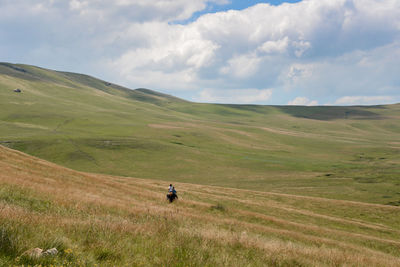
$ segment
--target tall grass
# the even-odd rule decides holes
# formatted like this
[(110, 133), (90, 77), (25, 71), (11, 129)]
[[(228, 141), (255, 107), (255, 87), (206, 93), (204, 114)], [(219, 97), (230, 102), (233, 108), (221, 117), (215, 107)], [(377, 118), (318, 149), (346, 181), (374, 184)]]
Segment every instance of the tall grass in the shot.
[[(25, 266), (29, 265), (56, 266), (322, 266), (400, 266), (400, 230), (398, 224), (400, 213), (398, 207), (271, 193), (180, 183), (174, 183), (180, 196), (179, 201), (169, 204), (165, 198), (167, 184), (159, 181), (76, 172), (0, 146), (0, 188), (0, 263), (5, 266)], [(24, 251), (36, 247), (47, 249), (55, 247), (60, 251), (59, 255), (33, 259), (22, 255)]]

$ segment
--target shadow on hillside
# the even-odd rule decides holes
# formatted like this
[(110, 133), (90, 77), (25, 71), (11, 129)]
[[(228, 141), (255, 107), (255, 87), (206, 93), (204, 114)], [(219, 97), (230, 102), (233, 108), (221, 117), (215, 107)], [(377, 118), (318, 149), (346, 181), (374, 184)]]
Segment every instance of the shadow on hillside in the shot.
[(337, 106), (317, 106), (313, 107), (295, 106), (274, 106), (281, 111), (295, 117), (311, 119), (320, 120), (352, 119), (356, 119), (361, 120), (365, 119), (372, 120), (377, 120), (385, 118), (382, 115), (370, 110), (385, 109), (387, 108), (383, 106), (353, 106), (349, 107)]
[(0, 74), (3, 74), (16, 78), (30, 81), (39, 80), (36, 78), (27, 70), (21, 67), (15, 66), (13, 64), (5, 63), (0, 63)]
[(265, 114), (271, 111), (270, 108), (270, 106), (259, 105), (245, 104), (224, 104), (223, 106), (232, 108), (237, 109), (243, 111), (248, 111), (257, 113), (261, 114)]

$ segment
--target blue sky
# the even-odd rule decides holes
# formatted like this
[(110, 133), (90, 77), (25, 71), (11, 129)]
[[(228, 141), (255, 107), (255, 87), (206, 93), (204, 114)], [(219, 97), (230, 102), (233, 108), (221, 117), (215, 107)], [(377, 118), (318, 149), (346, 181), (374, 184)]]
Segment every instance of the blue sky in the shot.
[(264, 0), (265, 1), (259, 0), (231, 0), (224, 4), (211, 3), (205, 10), (200, 12), (200, 13), (209, 12), (217, 12), (231, 10), (231, 9), (236, 10), (241, 10), (260, 3), (267, 3), (271, 5), (280, 5), (283, 3), (296, 3), (302, 1), (300, 0), (291, 0), (287, 1), (277, 0), (268, 0), (270, 1)]
[(314, 0), (292, 1), (164, 0), (12, 0), (0, 0), (0, 61), (31, 64), (47, 68), (84, 73), (131, 88), (145, 87), (194, 101), (201, 102), (295, 105), (341, 105), (400, 103), (400, 1), (386, 0)]
[(224, 4), (220, 4), (212, 3), (204, 10), (199, 12), (200, 14), (205, 13), (218, 12), (225, 11), (233, 9), (234, 10), (242, 10), (260, 3), (265, 3), (276, 6), (285, 3), (296, 3), (302, 1), (300, 0), (288, 0), (290, 1), (274, 0), (265, 1), (259, 0), (231, 0)]
[(195, 21), (197, 19), (201, 16), (208, 13), (213, 13), (226, 11), (231, 10), (242, 10), (260, 3), (267, 3), (271, 5), (280, 5), (284, 3), (296, 3), (302, 1), (300, 0), (291, 0), (287, 1), (277, 0), (264, 1), (260, 0), (227, 0), (226, 3), (209, 3), (206, 8), (200, 11), (194, 13), (191, 18), (181, 21), (180, 21), (176, 23), (185, 24)]

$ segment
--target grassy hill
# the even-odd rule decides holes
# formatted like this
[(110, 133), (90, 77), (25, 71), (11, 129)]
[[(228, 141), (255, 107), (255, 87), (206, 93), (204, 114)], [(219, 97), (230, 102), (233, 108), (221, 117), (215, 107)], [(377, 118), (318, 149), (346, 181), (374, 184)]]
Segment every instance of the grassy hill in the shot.
[[(182, 183), (175, 183), (180, 199), (170, 205), (164, 200), (168, 182), (79, 172), (0, 146), (0, 240), (0, 266), (118, 266), (400, 266), (400, 207), (266, 192)], [(37, 259), (21, 256), (25, 251), (37, 247), (47, 249), (56, 247), (60, 253), (55, 257), (50, 256)]]
[[(262, 191), (394, 205), (400, 205), (400, 169), (400, 105), (345, 107), (326, 107), (227, 105), (193, 103), (146, 89), (132, 90), (85, 75), (48, 70), (32, 66), (0, 63), (0, 144), (76, 170), (113, 175), (220, 186)], [(18, 87), (22, 93), (14, 92)]]

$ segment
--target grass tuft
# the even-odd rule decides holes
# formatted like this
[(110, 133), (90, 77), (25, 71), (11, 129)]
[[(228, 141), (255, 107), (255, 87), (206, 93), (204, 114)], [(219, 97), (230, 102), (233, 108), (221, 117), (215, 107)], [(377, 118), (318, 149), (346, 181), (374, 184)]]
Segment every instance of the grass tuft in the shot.
[(104, 262), (104, 261), (119, 262), (121, 259), (121, 255), (118, 253), (107, 248), (102, 248), (100, 249), (95, 251), (95, 257), (97, 261)]
[(4, 226), (0, 226), (0, 254), (4, 256), (13, 257), (15, 257), (18, 253), (18, 240), (17, 236), (12, 230), (12, 229), (3, 225)]
[(35, 193), (30, 190), (18, 188), (19, 187), (6, 185), (0, 188), (0, 201), (13, 205), (28, 209), (34, 211), (43, 213), (49, 210), (52, 206), (52, 202), (46, 199), (42, 199), (34, 194)]
[(215, 210), (223, 212), (226, 211), (225, 205), (224, 207), (221, 203), (217, 203), (216, 205), (212, 205), (210, 208), (211, 210)]

